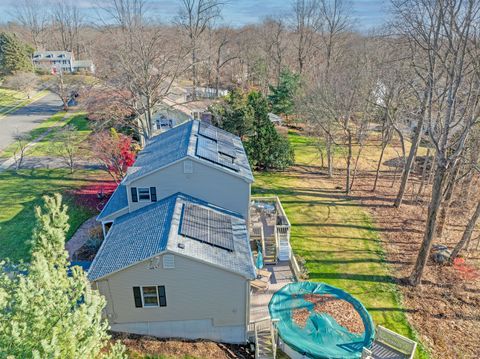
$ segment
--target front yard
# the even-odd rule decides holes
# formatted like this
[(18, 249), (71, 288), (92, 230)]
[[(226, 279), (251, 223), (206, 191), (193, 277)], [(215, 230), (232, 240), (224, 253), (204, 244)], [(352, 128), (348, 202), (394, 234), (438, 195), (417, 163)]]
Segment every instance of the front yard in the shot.
[[(34, 217), (34, 206), (41, 204), (41, 197), (46, 194), (60, 193), (64, 194), (64, 201), (69, 207), (68, 213), (70, 217), (70, 228), (67, 238), (68, 240), (81, 224), (96, 213), (94, 206), (89, 205), (89, 197), (95, 196), (95, 188), (111, 186), (111, 182), (102, 171), (94, 171), (78, 170), (71, 174), (68, 169), (36, 169), (34, 170), (6, 171), (0, 173), (0, 260), (9, 259), (13, 261), (29, 260), (29, 247), (28, 240), (30, 239), (35, 222)], [(85, 188), (91, 189), (88, 193)]]
[[(324, 282), (342, 288), (361, 300), (371, 314), (376, 324), (383, 326), (414, 339), (418, 340), (415, 332), (409, 324), (405, 313), (407, 310), (401, 305), (401, 298), (390, 272), (389, 265), (386, 261), (378, 230), (372, 222), (370, 214), (362, 208), (361, 204), (345, 197), (341, 190), (336, 189), (337, 185), (342, 185), (326, 178), (319, 166), (318, 152), (312, 141), (305, 137), (290, 132), (290, 140), (295, 149), (296, 166), (284, 172), (272, 173), (256, 173), (253, 195), (278, 195), (292, 224), (291, 242), (295, 254), (305, 260), (305, 266), (309, 274), (309, 280)], [(417, 358), (428, 358), (426, 351), (421, 347), (417, 352)]]

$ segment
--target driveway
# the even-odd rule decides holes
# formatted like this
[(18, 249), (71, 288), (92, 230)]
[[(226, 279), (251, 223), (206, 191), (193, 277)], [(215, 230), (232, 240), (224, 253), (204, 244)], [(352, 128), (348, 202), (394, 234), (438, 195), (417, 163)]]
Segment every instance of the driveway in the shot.
[(14, 141), (14, 137), (15, 133), (27, 133), (36, 127), (40, 125), (41, 122), (50, 117), (62, 108), (62, 102), (57, 96), (52, 93), (48, 93), (47, 95), (36, 101), (19, 109), (0, 119), (0, 151), (1, 151)]

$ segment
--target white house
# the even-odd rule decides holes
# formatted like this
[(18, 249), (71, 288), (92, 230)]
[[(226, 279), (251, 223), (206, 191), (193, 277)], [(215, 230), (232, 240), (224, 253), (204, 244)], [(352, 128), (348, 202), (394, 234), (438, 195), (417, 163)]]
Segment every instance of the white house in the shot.
[(91, 60), (75, 60), (72, 52), (66, 51), (35, 51), (32, 60), (34, 66), (38, 69), (42, 69), (54, 73), (60, 71), (71, 73), (82, 71), (93, 73), (95, 72), (95, 66)]

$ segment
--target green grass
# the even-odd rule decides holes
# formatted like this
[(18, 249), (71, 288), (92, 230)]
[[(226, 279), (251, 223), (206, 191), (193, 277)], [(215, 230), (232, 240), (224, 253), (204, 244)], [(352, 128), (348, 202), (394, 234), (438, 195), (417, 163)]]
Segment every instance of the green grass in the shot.
[(27, 156), (50, 156), (55, 155), (54, 151), (56, 143), (56, 139), (55, 137), (60, 128), (68, 125), (72, 125), (77, 129), (76, 134), (76, 140), (78, 144), (87, 138), (91, 132), (91, 129), (89, 128), (88, 121), (84, 113), (78, 113), (73, 115), (61, 124), (61, 126), (52, 130), (52, 131), (34, 146), (27, 151)]
[[(42, 203), (41, 197), (45, 194), (61, 193), (90, 184), (99, 178), (100, 174), (96, 171), (76, 171), (73, 175), (66, 169), (49, 170), (45, 169), (38, 169), (34, 170), (22, 170), (17, 173), (13, 171), (5, 171), (0, 173), (0, 260), (8, 258), (13, 261), (29, 260), (29, 246), (27, 242), (30, 238), (34, 225), (34, 207)], [(80, 225), (94, 214), (91, 210), (74, 204), (71, 197), (65, 196), (64, 201), (69, 207), (68, 213), (70, 217), (70, 228), (66, 238), (69, 239)]]
[(3, 88), (0, 88), (0, 114), (5, 108), (5, 110), (12, 107), (20, 101), (23, 101), (27, 96), (25, 93), (17, 91), (7, 89)]
[[(253, 195), (278, 195), (292, 224), (291, 241), (295, 254), (303, 258), (309, 274), (309, 280), (323, 282), (342, 288), (361, 300), (372, 316), (377, 325), (381, 325), (418, 341), (417, 336), (407, 321), (405, 310), (401, 304), (401, 299), (386, 262), (379, 234), (368, 212), (357, 203), (345, 198), (335, 185), (318, 174), (319, 155), (314, 142), (308, 138), (290, 132), (289, 137), (295, 150), (296, 162), (304, 171), (289, 171), (274, 173), (256, 173)], [(417, 350), (417, 358), (429, 358), (427, 353), (422, 347)]]
[(4, 88), (0, 88), (0, 119), (5, 115), (38, 99), (44, 96), (48, 91), (41, 91), (37, 93), (30, 98), (29, 99), (25, 93)]

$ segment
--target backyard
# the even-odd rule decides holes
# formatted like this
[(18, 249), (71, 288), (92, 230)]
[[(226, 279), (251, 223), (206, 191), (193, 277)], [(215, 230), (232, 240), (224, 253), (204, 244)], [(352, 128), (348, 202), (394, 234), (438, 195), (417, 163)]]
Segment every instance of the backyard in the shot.
[[(285, 172), (255, 173), (254, 195), (278, 195), (292, 224), (291, 242), (295, 254), (305, 260), (305, 266), (308, 271), (310, 280), (324, 282), (342, 288), (360, 299), (371, 314), (376, 324), (383, 326), (414, 339), (418, 340), (416, 333), (409, 324), (399, 291), (391, 274), (391, 269), (385, 255), (378, 228), (373, 224), (371, 215), (360, 203), (345, 197), (344, 193), (335, 187), (344, 185), (327, 178), (319, 166), (319, 154), (312, 139), (290, 132), (289, 137), (295, 149), (296, 166)], [(417, 358), (429, 358), (427, 353), (421, 346), (417, 353)]]

